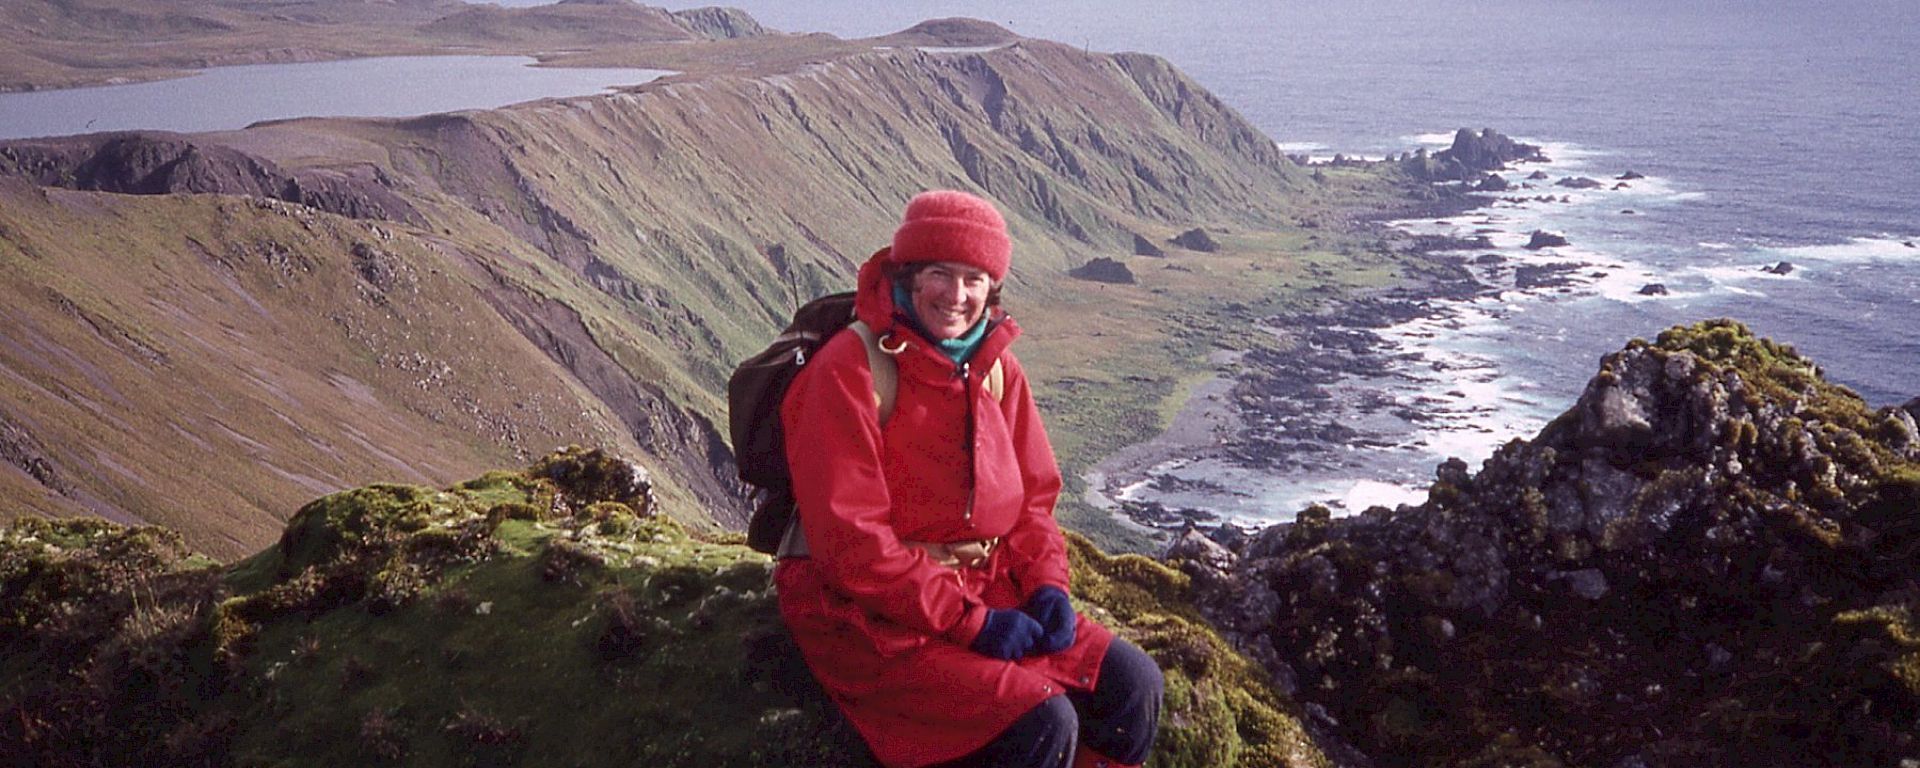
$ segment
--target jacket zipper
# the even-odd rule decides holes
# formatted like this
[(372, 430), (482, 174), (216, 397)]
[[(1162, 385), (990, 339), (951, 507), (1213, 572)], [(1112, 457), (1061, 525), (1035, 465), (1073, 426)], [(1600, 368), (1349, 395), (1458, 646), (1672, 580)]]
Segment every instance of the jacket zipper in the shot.
[(968, 469), (966, 504), (963, 513), (963, 523), (970, 528), (976, 495), (977, 475), (975, 441), (975, 430), (973, 384), (970, 372), (970, 362), (960, 365), (956, 372), (963, 382), (963, 394), (966, 403), (964, 435)]

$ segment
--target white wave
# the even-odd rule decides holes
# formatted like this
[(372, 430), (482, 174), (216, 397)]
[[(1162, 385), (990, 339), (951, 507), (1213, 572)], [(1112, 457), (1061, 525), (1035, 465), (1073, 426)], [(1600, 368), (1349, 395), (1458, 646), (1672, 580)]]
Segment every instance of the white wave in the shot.
[(1731, 284), (1754, 281), (1784, 281), (1800, 279), (1808, 270), (1803, 267), (1796, 266), (1790, 273), (1783, 275), (1768, 270), (1779, 261), (1765, 263), (1744, 263), (1694, 267), (1690, 271), (1705, 278), (1721, 287), (1731, 287)]
[(1836, 263), (1858, 263), (1862, 262), (1920, 260), (1920, 239), (1909, 237), (1855, 237), (1845, 243), (1801, 246), (1784, 248), (1762, 249), (1763, 253), (1791, 262), (1812, 261)]
[(1426, 133), (1400, 137), (1400, 141), (1404, 143), (1410, 143), (1431, 148), (1435, 146), (1442, 147), (1449, 147), (1453, 142), (1457, 132), (1451, 131), (1447, 132)]
[(1408, 486), (1403, 486), (1369, 480), (1355, 482), (1339, 500), (1339, 506), (1351, 512), (1358, 512), (1374, 506), (1395, 507), (1402, 504), (1417, 505), (1424, 503), (1427, 499), (1427, 489)]
[(1275, 148), (1284, 153), (1318, 153), (1331, 149), (1328, 145), (1320, 142), (1306, 141), (1283, 142), (1275, 141)]

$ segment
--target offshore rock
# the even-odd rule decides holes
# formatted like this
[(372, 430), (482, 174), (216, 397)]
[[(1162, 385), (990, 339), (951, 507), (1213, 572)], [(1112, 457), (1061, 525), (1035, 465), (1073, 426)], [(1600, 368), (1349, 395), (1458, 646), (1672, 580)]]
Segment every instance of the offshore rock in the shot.
[(1487, 172), (1506, 169), (1509, 163), (1548, 160), (1539, 147), (1518, 142), (1490, 128), (1477, 133), (1464, 128), (1457, 131), (1451, 146), (1430, 156), (1421, 151), (1401, 161), (1401, 167), (1417, 178), (1429, 181), (1450, 181), (1479, 182)]
[(1602, 182), (1586, 177), (1564, 177), (1554, 182), (1554, 186), (1564, 187), (1576, 189), (1589, 189), (1598, 188), (1604, 186)]
[(1531, 234), (1528, 241), (1524, 247), (1530, 250), (1538, 250), (1542, 248), (1564, 246), (1570, 242), (1562, 235), (1541, 230), (1534, 230)]
[(1193, 577), (1201, 609), (1252, 655), (1285, 664), (1306, 704), (1324, 706), (1338, 724), (1338, 736), (1381, 765), (1748, 765), (1756, 754), (1781, 765), (1896, 765), (1920, 752), (1920, 453), (1913, 423), (1920, 398), (1900, 408), (1870, 409), (1848, 390), (1825, 382), (1811, 361), (1723, 319), (1674, 329), (1608, 356), (1575, 406), (1530, 441), (1511, 441), (1473, 473), (1457, 459), (1440, 466), (1426, 504), (1335, 520), (1315, 509), (1238, 544), (1229, 565), (1183, 538), (1181, 568)]

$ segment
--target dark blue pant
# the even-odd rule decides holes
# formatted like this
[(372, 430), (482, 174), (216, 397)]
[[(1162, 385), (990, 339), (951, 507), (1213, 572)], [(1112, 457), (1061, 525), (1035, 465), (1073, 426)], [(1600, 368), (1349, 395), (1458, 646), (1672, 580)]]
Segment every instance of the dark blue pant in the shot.
[(960, 759), (943, 764), (938, 768), (1066, 768), (1072, 764), (1079, 743), (1124, 765), (1144, 764), (1156, 735), (1163, 688), (1162, 673), (1149, 656), (1135, 646), (1116, 637), (1103, 659), (1098, 680), (1093, 690), (1054, 696), (1040, 703), (984, 747)]

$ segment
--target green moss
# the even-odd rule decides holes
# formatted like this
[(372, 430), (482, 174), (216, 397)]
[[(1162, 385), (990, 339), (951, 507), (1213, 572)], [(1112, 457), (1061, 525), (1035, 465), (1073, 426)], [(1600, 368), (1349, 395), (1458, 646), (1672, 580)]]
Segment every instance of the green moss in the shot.
[[(572, 513), (544, 520), (487, 512), (537, 503), (553, 480), (492, 473), (443, 491), (407, 486), (372, 486), (326, 497), (300, 510), (281, 545), (223, 571), (187, 571), (201, 578), (164, 644), (171, 708), (149, 713), (144, 741), (117, 735), (101, 742), (165, 755), (158, 742), (188, 746), (183, 761), (251, 765), (338, 764), (478, 765), (509, 764), (711, 766), (867, 766), (863, 750), (804, 681), (807, 675), (780, 629), (767, 558), (732, 542), (691, 535), (670, 517), (640, 515), (624, 502), (575, 496), (557, 507)], [(1266, 685), (1264, 672), (1234, 651), (1187, 605), (1188, 577), (1140, 555), (1107, 556), (1078, 534), (1069, 536), (1078, 603), (1161, 662), (1169, 685), (1157, 766), (1324, 765), (1287, 701)], [(47, 581), (51, 563), (112, 561), (152, 578), (187, 561), (176, 536), (86, 521), (66, 525), (26, 520), (0, 536), (7, 596), (39, 595), (6, 602), (14, 638), (44, 636), (47, 612), (80, 599), (131, 607), (131, 581)], [(19, 691), (25, 677), (52, 684), (45, 650), (8, 654), (4, 692)], [(136, 685), (92, 692), (118, 717), (154, 696)], [(60, 636), (83, 649), (119, 624), (104, 620)], [(58, 745), (40, 744), (41, 755), (70, 755)]]
[(1068, 534), (1075, 596), (1086, 607), (1144, 650), (1161, 666), (1167, 682), (1160, 742), (1153, 764), (1166, 766), (1263, 765), (1330, 765), (1306, 736), (1293, 705), (1270, 687), (1264, 670), (1232, 649), (1199, 615), (1189, 600), (1190, 580), (1185, 575), (1140, 555), (1110, 556), (1099, 551), (1084, 537)]

